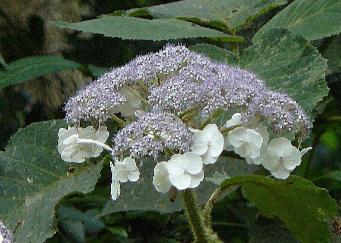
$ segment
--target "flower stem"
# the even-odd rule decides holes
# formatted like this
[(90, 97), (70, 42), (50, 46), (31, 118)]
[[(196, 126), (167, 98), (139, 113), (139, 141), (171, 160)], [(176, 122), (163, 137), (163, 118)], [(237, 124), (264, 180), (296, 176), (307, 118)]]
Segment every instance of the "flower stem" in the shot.
[(200, 208), (198, 204), (196, 196), (193, 190), (189, 189), (186, 189), (182, 194), (184, 204), (185, 212), (189, 222), (193, 234), (195, 239), (194, 243), (220, 243), (221, 241), (211, 228), (206, 226), (204, 220), (201, 209)]

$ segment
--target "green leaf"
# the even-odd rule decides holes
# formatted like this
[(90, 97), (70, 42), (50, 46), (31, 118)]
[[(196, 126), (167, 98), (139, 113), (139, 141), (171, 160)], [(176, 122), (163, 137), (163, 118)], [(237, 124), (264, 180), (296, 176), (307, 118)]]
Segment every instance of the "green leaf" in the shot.
[(143, 40), (166, 40), (186, 38), (211, 37), (220, 37), (227, 41), (235, 41), (239, 42), (243, 40), (242, 37), (227, 35), (219, 31), (207, 28), (188, 22), (176, 19), (158, 19), (152, 20), (123, 16), (106, 16), (101, 18), (75, 23), (71, 23), (57, 22), (56, 25), (62, 28), (66, 28), (86, 32), (101, 34), (108, 37), (117, 37), (122, 39)]
[(341, 35), (339, 35), (334, 38), (329, 45), (324, 54), (324, 57), (328, 59), (328, 66), (331, 70), (333, 72), (341, 72)]
[(335, 200), (331, 198), (327, 190), (317, 187), (311, 182), (305, 179), (293, 175), (286, 180), (277, 180), (262, 176), (252, 175), (250, 176), (239, 176), (226, 180), (221, 184), (221, 188), (224, 189), (234, 185), (238, 185), (242, 186), (246, 193), (247, 198), (255, 203), (261, 213), (268, 217), (272, 217), (277, 216), (285, 223), (288, 228), (300, 241), (308, 243), (321, 242), (330, 242), (330, 234), (328, 226), (328, 220), (337, 215), (338, 211), (338, 207)]
[(80, 65), (72, 61), (67, 60), (62, 57), (58, 56), (34, 56), (20, 59), (6, 66), (6, 71), (0, 72), (0, 89), (10, 85), (13, 85), (21, 83), (24, 81), (39, 77), (43, 75), (72, 69), (76, 69), (80, 67)]
[[(149, 160), (144, 162), (141, 171), (141, 177), (137, 182), (131, 183), (121, 183), (121, 196), (115, 201), (110, 200), (104, 208), (99, 216), (103, 216), (117, 212), (137, 210), (146, 211), (157, 211), (161, 213), (167, 213), (181, 210), (182, 208), (180, 197), (174, 203), (170, 202), (170, 195), (158, 193), (155, 189), (152, 183), (153, 169), (155, 165), (154, 161)], [(209, 177), (214, 174), (215, 170), (227, 176), (231, 176), (251, 173), (255, 170), (255, 166), (249, 166), (244, 162), (237, 160), (227, 159), (227, 157), (221, 157), (215, 164), (205, 168), (205, 176)], [(213, 183), (204, 181), (197, 189), (199, 199), (202, 203), (206, 202), (208, 198), (216, 188), (216, 187)]]
[(148, 13), (155, 18), (179, 18), (199, 23), (201, 23), (222, 29), (228, 29), (231, 33), (234, 28), (235, 29), (241, 28), (252, 21), (257, 17), (279, 6), (286, 4), (287, 0), (256, 0), (252, 1), (246, 0), (241, 0), (237, 1), (233, 0), (185, 0), (166, 4), (158, 5), (142, 9), (134, 9), (127, 12), (131, 15), (139, 15)]
[(26, 128), (18, 131), (9, 141), (6, 151), (0, 152), (0, 199), (1, 203), (0, 212), (0, 217), (4, 222), (14, 233), (16, 242), (42, 242), (53, 235), (57, 230), (54, 224), (54, 209), (59, 200), (65, 196), (75, 192), (82, 193), (87, 193), (93, 190), (98, 179), (102, 168), (102, 162), (95, 165), (85, 163), (76, 167), (74, 172), (68, 174), (68, 164), (61, 160), (58, 152), (56, 148), (58, 139), (57, 135), (60, 127), (66, 126), (64, 121), (57, 120), (31, 124)]
[(244, 51), (241, 57), (240, 65), (244, 68), (254, 72), (267, 82), (268, 87), (274, 90), (287, 93), (292, 98), (297, 101), (306, 112), (312, 116), (312, 112), (318, 102), (322, 100), (328, 93), (328, 88), (325, 79), (325, 71), (327, 67), (326, 59), (322, 58), (317, 49), (309, 44), (306, 40), (301, 37), (291, 34), (287, 31), (282, 29), (273, 29), (263, 35), (259, 41)]
[(263, 34), (272, 28), (284, 28), (302, 36), (308, 40), (315, 40), (330, 36), (341, 32), (341, 0), (297, 0), (294, 1), (273, 18), (258, 31), (254, 37), (254, 40), (258, 40)]
[(237, 62), (237, 58), (233, 53), (228, 50), (218, 47), (214, 45), (208, 44), (202, 43), (204, 44), (198, 44), (190, 46), (189, 49), (193, 51), (207, 56), (217, 61), (223, 62), (229, 64), (236, 64)]
[(265, 221), (263, 220), (259, 220), (249, 228), (249, 243), (298, 243), (290, 233), (285, 227), (285, 226), (281, 224), (275, 220), (271, 220), (270, 222), (258, 222), (261, 221)]

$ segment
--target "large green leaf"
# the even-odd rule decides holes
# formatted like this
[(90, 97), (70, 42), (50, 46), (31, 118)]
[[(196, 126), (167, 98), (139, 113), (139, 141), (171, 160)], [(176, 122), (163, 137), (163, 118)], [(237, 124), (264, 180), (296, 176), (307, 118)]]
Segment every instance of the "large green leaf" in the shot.
[(286, 224), (288, 228), (300, 241), (308, 243), (321, 242), (330, 242), (330, 234), (328, 226), (328, 222), (332, 217), (337, 216), (338, 207), (335, 200), (331, 198), (327, 190), (317, 187), (308, 180), (295, 176), (290, 177), (286, 180), (277, 180), (262, 176), (252, 175), (250, 176), (239, 176), (226, 180), (221, 184), (221, 188), (224, 189), (234, 185), (241, 185), (246, 193), (247, 198), (254, 202), (261, 213), (268, 217), (272, 217), (277, 216)]
[[(107, 215), (116, 212), (137, 210), (146, 211), (157, 211), (162, 213), (166, 213), (181, 210), (182, 208), (180, 197), (174, 203), (170, 202), (170, 195), (158, 193), (155, 189), (152, 183), (153, 169), (155, 165), (155, 161), (145, 161), (141, 170), (141, 177), (138, 182), (130, 183), (122, 183), (121, 188), (121, 196), (115, 201), (110, 200), (103, 210), (100, 216)], [(249, 174), (253, 172), (256, 167), (247, 165), (245, 161), (227, 159), (227, 157), (222, 157), (216, 163), (205, 168), (205, 177), (210, 177), (217, 171), (226, 176), (225, 178), (231, 176)], [(197, 189), (199, 199), (202, 203), (206, 202), (211, 193), (213, 192), (216, 187), (213, 183), (204, 181)]]
[[(184, 0), (172, 3), (153, 6), (145, 9), (153, 18), (180, 18), (196, 22), (203, 23), (218, 27), (220, 26), (231, 31), (239, 28), (247, 24), (260, 15), (265, 13), (279, 6), (286, 4), (287, 0), (256, 0), (252, 1), (246, 0), (209, 0)], [(141, 9), (134, 9), (127, 12), (132, 15), (140, 13), (143, 13)]]
[(186, 38), (211, 37), (219, 37), (227, 41), (243, 41), (242, 37), (227, 35), (219, 31), (207, 28), (181, 20), (175, 19), (156, 19), (152, 20), (125, 16), (106, 16), (101, 18), (75, 23), (68, 23), (60, 22), (56, 23), (59, 27), (72, 29), (80, 31), (101, 34), (108, 37), (117, 37), (123, 39), (154, 40), (166, 40)]
[(312, 40), (321, 39), (341, 32), (341, 0), (295, 0), (288, 6), (273, 18), (256, 33), (254, 39), (258, 39), (271, 28), (285, 28), (297, 34), (301, 35), (308, 40)]
[(9, 141), (6, 151), (0, 152), (0, 199), (1, 203), (0, 212), (0, 217), (4, 222), (14, 233), (16, 242), (42, 242), (53, 235), (56, 231), (56, 227), (54, 224), (54, 210), (55, 206), (61, 198), (74, 192), (85, 193), (92, 191), (100, 175), (102, 164), (98, 163), (97, 165), (87, 164), (77, 166), (74, 172), (68, 174), (68, 164), (61, 160), (56, 148), (58, 129), (66, 124), (62, 121), (47, 121), (33, 124), (26, 128), (18, 131)]
[(214, 60), (230, 64), (236, 64), (237, 62), (237, 58), (233, 53), (226, 49), (221, 48), (214, 45), (203, 43), (199, 44), (196, 44), (189, 47), (189, 49), (193, 51), (207, 56)]
[(58, 56), (35, 56), (33, 57), (23, 58), (11, 63), (6, 66), (6, 71), (0, 72), (0, 89), (10, 85), (18, 84), (24, 81), (38, 77), (47, 74), (62, 71), (79, 68), (80, 65), (72, 61), (66, 60), (62, 57)]
[(319, 53), (316, 48), (310, 45), (306, 40), (301, 37), (291, 34), (287, 31), (282, 29), (273, 29), (263, 35), (259, 41), (244, 51), (240, 62), (241, 66), (259, 75), (267, 84), (271, 89), (284, 92), (297, 101), (304, 109), (307, 113), (311, 115), (313, 110), (318, 102), (322, 100), (328, 93), (328, 88), (325, 79), (325, 71), (327, 67), (327, 62)]

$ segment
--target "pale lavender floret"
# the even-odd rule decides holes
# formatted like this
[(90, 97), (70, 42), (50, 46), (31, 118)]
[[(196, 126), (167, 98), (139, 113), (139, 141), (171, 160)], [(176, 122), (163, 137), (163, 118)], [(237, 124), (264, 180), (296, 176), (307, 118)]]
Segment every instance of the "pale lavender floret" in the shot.
[(133, 157), (138, 158), (145, 156), (151, 156), (155, 157), (167, 148), (175, 151), (184, 152), (189, 150), (191, 141), (191, 133), (184, 123), (180, 119), (169, 113), (158, 110), (155, 110), (141, 114), (137, 121), (128, 125), (119, 131), (113, 139), (114, 149), (114, 155), (126, 153)]
[(116, 107), (126, 102), (126, 98), (119, 93), (119, 89), (125, 85), (132, 86), (142, 82), (149, 91), (143, 94), (148, 101), (151, 107), (155, 107), (177, 115), (181, 112), (194, 107), (198, 108), (200, 115), (204, 117), (210, 115), (214, 110), (221, 109), (243, 113), (244, 122), (252, 123), (255, 117), (272, 125), (274, 131), (287, 130), (297, 130), (311, 127), (307, 116), (297, 103), (285, 94), (272, 91), (267, 88), (265, 82), (251, 72), (224, 64), (215, 62), (208, 58), (190, 51), (184, 46), (176, 46), (168, 45), (163, 49), (156, 53), (140, 56), (131, 61), (127, 65), (112, 70), (101, 77), (68, 101), (65, 108), (67, 113), (66, 117), (69, 122), (94, 119), (104, 121), (117, 111)]
[(1, 235), (3, 239), (2, 243), (9, 243), (13, 242), (13, 235), (4, 225), (0, 220), (0, 235)]

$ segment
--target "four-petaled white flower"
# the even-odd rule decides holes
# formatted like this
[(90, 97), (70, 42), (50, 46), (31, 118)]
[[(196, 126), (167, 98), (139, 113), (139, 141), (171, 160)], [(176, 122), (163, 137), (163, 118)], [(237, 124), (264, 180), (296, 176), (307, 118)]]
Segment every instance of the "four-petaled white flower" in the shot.
[[(204, 177), (203, 162), (200, 156), (192, 152), (187, 152), (181, 155), (177, 154), (173, 155), (167, 163), (166, 167), (169, 175), (169, 180), (171, 184), (180, 190), (184, 190), (188, 188), (194, 188), (198, 186)], [(167, 178), (164, 179), (167, 180)]]
[(168, 192), (172, 185), (169, 179), (169, 175), (167, 167), (167, 162), (159, 162), (161, 163), (157, 163), (154, 169), (153, 182), (153, 184), (158, 192), (164, 193)]
[(262, 136), (263, 140), (262, 145), (260, 149), (260, 154), (259, 156), (255, 158), (247, 157), (245, 158), (247, 163), (250, 164), (254, 164), (259, 165), (262, 163), (261, 158), (262, 154), (266, 151), (268, 142), (269, 142), (269, 134), (266, 127), (260, 124), (259, 124), (255, 130)]
[(241, 113), (236, 113), (232, 115), (231, 119), (226, 122), (224, 126), (226, 128), (230, 128), (236, 126), (238, 126), (242, 124), (241, 118), (241, 116), (242, 118)]
[(104, 144), (108, 138), (109, 134), (105, 126), (100, 126), (97, 130), (92, 127), (93, 126), (89, 126), (85, 128), (68, 127), (67, 129), (63, 128), (60, 128), (58, 134), (58, 150), (60, 154), (62, 159), (67, 162), (74, 162), (79, 163), (84, 162), (86, 158), (94, 157), (98, 157), (104, 148), (108, 150), (111, 150), (109, 146)]
[(229, 131), (227, 140), (228, 144), (228, 149), (231, 150), (235, 150), (233, 151), (241, 156), (241, 157), (253, 159), (259, 157), (260, 155), (262, 145), (264, 140), (261, 134), (254, 129), (251, 129), (243, 127), (237, 127), (230, 131)]
[(302, 155), (300, 151), (295, 147), (291, 143), (287, 138), (282, 137), (278, 138), (272, 139), (268, 145), (267, 149), (263, 155), (261, 156), (262, 164), (265, 168), (269, 170), (274, 177), (281, 179), (285, 179), (289, 177), (290, 173), (294, 170), (296, 166), (300, 165)]
[(191, 148), (191, 151), (196, 154), (201, 156), (204, 164), (214, 164), (223, 150), (224, 146), (224, 138), (222, 134), (219, 130), (216, 124), (207, 124), (203, 130), (190, 129), (194, 134), (192, 138), (193, 144)]
[(123, 161), (115, 161), (115, 165), (114, 165), (110, 162), (111, 171), (112, 175), (111, 192), (111, 196), (113, 200), (115, 200), (119, 197), (120, 193), (120, 183), (123, 183), (128, 181), (135, 182), (139, 179), (140, 173), (139, 169), (138, 168), (134, 159), (130, 157), (126, 157)]

